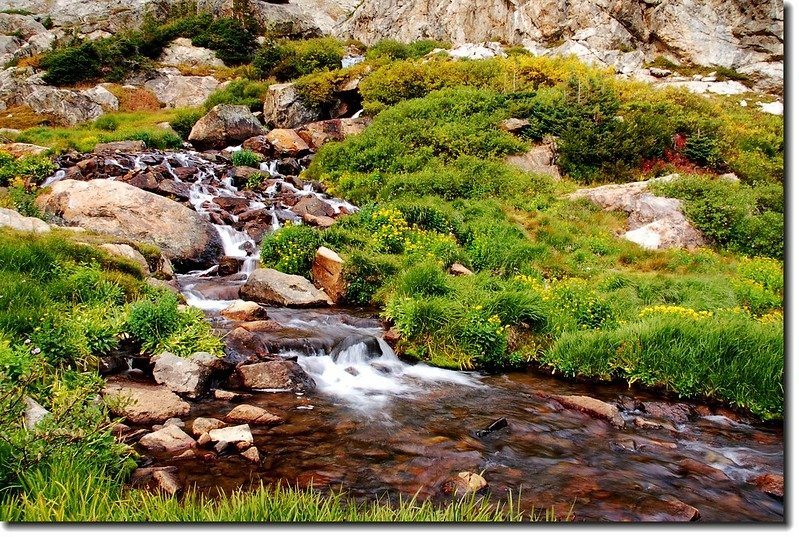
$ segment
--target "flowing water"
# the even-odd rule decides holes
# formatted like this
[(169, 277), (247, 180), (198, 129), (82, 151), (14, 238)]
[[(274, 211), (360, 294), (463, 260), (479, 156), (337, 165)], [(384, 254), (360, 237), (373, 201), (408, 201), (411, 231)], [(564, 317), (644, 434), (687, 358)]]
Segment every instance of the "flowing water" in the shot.
[[(400, 360), (380, 337), (383, 332), (374, 312), (358, 310), (268, 308), (269, 316), (285, 328), (266, 337), (270, 351), (294, 358), (318, 385), (313, 392), (254, 392), (244, 401), (284, 417), (285, 423), (272, 427), (251, 426), (262, 464), (251, 464), (234, 453), (217, 456), (203, 449), (200, 457), (185, 459), (149, 453), (153, 463), (176, 465), (185, 482), (208, 494), (280, 482), (303, 486), (343, 488), (358, 501), (414, 495), (443, 502), (452, 498), (441, 490), (443, 483), (461, 471), (483, 473), (493, 500), (512, 498), (525, 510), (555, 507), (556, 515), (582, 521), (673, 520), (690, 517), (691, 507), (699, 511), (702, 521), (784, 521), (784, 504), (748, 482), (764, 474), (784, 475), (783, 427), (749, 423), (725, 410), (677, 401), (622, 385), (601, 385), (572, 382), (534, 371), (492, 375), (449, 371)], [(275, 161), (262, 166), (273, 178), (261, 193), (240, 192), (226, 175), (229, 165), (215, 163), (195, 152), (176, 152), (123, 156), (106, 160), (103, 170), (114, 169), (118, 177), (127, 171), (160, 166), (178, 182), (188, 185), (185, 202), (215, 222), (227, 255), (242, 259), (240, 273), (220, 278), (213, 268), (177, 277), (188, 303), (204, 310), (213, 324), (224, 334), (237, 325), (218, 314), (237, 297), (238, 289), (256, 265), (258, 246), (235, 215), (220, 211), (220, 198), (246, 198), (246, 211), (267, 211), (269, 233), (286, 220), (298, 221), (284, 197), (318, 196), (339, 211), (353, 212), (357, 208), (279, 175)], [(602, 420), (562, 406), (549, 396), (585, 395), (623, 407), (624, 428), (618, 429)], [(221, 418), (238, 403), (207, 399), (193, 404), (191, 420), (200, 416)], [(179, 179), (176, 168), (197, 168), (190, 178)], [(502, 417), (508, 425), (492, 432), (484, 431)], [(49, 182), (65, 177), (61, 169)]]

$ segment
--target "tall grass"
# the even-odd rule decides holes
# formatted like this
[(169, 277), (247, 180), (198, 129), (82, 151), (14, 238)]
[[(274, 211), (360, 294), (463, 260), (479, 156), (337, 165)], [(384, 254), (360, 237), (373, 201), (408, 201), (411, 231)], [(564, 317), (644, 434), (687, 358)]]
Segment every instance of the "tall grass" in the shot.
[(8, 496), (0, 504), (0, 520), (14, 522), (317, 522), (503, 522), (555, 521), (554, 511), (548, 510), (525, 512), (511, 494), (506, 501), (496, 502), (471, 494), (439, 506), (429, 500), (406, 497), (394, 502), (375, 500), (360, 504), (342, 492), (296, 488), (283, 486), (236, 491), (216, 499), (210, 499), (190, 489), (182, 498), (171, 497), (140, 490), (127, 490), (118, 481), (86, 467), (81, 461), (62, 460), (43, 471), (37, 470), (25, 476), (23, 492), (16, 496)]
[(731, 402), (765, 419), (782, 418), (784, 403), (784, 339), (782, 327), (775, 323), (763, 323), (743, 315), (719, 314), (705, 319), (698, 319), (676, 315), (655, 316), (611, 330), (566, 333), (554, 343), (543, 358), (547, 363), (568, 374), (607, 379), (622, 378), (651, 387), (661, 387), (685, 397), (709, 397)]

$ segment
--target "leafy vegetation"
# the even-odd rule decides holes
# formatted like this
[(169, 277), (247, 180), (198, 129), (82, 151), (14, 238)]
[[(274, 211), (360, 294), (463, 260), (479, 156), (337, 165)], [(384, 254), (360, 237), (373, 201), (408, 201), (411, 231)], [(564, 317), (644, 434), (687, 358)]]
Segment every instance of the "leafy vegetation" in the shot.
[(328, 37), (324, 37), (297, 41), (274, 41), (267, 43), (256, 52), (252, 63), (258, 76), (263, 79), (273, 77), (280, 81), (286, 81), (315, 72), (325, 70), (334, 70), (340, 68), (344, 52), (342, 44), (334, 38)]

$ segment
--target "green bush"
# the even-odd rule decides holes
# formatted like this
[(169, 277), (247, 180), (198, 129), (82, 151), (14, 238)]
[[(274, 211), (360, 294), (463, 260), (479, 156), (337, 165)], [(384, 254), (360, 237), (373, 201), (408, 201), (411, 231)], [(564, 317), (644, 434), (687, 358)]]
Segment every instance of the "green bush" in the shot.
[(169, 123), (172, 129), (184, 140), (188, 139), (188, 137), (193, 127), (196, 123), (205, 113), (203, 109), (183, 109), (177, 111)]
[(228, 65), (239, 65), (251, 62), (258, 45), (254, 34), (241, 22), (232, 18), (217, 18), (200, 33), (192, 38), (192, 45), (209, 48), (215, 51), (218, 58)]
[(102, 115), (94, 121), (94, 127), (98, 129), (111, 132), (115, 131), (119, 127), (119, 123), (118, 119), (113, 116), (106, 115)]
[(437, 264), (426, 263), (426, 264), (417, 265), (410, 268), (400, 275), (396, 285), (396, 291), (402, 295), (417, 297), (444, 296), (448, 295), (452, 290), (449, 285), (446, 276)]
[(297, 41), (281, 41), (269, 43), (263, 46), (257, 51), (253, 60), (253, 65), (260, 77), (265, 78), (273, 76), (281, 81), (285, 81), (319, 71), (340, 69), (344, 52), (342, 44), (336, 39), (329, 37), (324, 37)]
[(321, 244), (321, 238), (319, 232), (314, 228), (304, 225), (296, 225), (286, 224), (285, 226), (273, 233), (265, 236), (261, 244), (261, 260), (264, 265), (282, 272), (310, 277), (310, 272), (316, 251)]
[(15, 178), (26, 179), (34, 183), (41, 182), (55, 171), (56, 167), (49, 157), (41, 155), (32, 155), (17, 159), (6, 153), (0, 152), (0, 186), (8, 186)]
[(246, 105), (254, 112), (262, 109), (264, 98), (268, 90), (268, 83), (247, 80), (234, 80), (221, 89), (214, 91), (207, 99), (204, 104), (204, 108), (206, 112), (218, 104), (227, 104)]
[(450, 45), (448, 43), (431, 40), (418, 40), (408, 44), (389, 39), (382, 39), (367, 49), (366, 56), (368, 60), (386, 59), (391, 60), (401, 60), (415, 58), (420, 58), (426, 55), (436, 48), (449, 49)]
[(259, 166), (261, 161), (259, 156), (255, 152), (248, 150), (240, 150), (232, 153), (231, 158), (231, 162), (236, 166), (246, 166), (256, 168)]
[(101, 75), (101, 60), (94, 45), (90, 42), (86, 42), (67, 48), (55, 50), (46, 54), (40, 62), (40, 66), (48, 71), (43, 76), (43, 80), (48, 84), (60, 86), (75, 84), (82, 81), (96, 79)]
[(353, 251), (344, 264), (344, 278), (347, 283), (346, 299), (353, 304), (366, 305), (375, 302), (375, 297), (379, 289), (393, 276), (399, 271), (399, 263), (393, 256), (385, 255), (376, 255), (370, 252)]

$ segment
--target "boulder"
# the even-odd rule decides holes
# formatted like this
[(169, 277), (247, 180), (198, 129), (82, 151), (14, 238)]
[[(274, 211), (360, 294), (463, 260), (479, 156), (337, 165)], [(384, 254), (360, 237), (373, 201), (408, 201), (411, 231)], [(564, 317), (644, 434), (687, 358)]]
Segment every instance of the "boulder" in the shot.
[(68, 224), (82, 227), (88, 230), (137, 241), (147, 242), (159, 246), (168, 257), (181, 267), (190, 268), (204, 268), (214, 264), (222, 252), (221, 239), (212, 225), (196, 212), (179, 203), (119, 181), (97, 179), (86, 182), (64, 179), (54, 184), (50, 193), (41, 196), (36, 203), (48, 213), (55, 215)]
[(102, 249), (113, 255), (125, 258), (133, 261), (142, 271), (144, 275), (149, 275), (149, 267), (147, 261), (139, 251), (126, 244), (113, 244), (107, 243), (99, 246)]
[(352, 334), (337, 343), (330, 351), (330, 355), (334, 361), (338, 361), (341, 354), (358, 345), (363, 345), (363, 354), (367, 360), (375, 358), (379, 358), (383, 356), (383, 351), (379, 341), (375, 336), (360, 334)]
[(212, 391), (212, 394), (215, 399), (227, 401), (232, 401), (243, 398), (247, 396), (247, 394), (238, 393), (225, 390), (216, 389)]
[(268, 318), (266, 310), (255, 302), (238, 300), (225, 309), (221, 311), (221, 315), (231, 320), (246, 321), (250, 321), (263, 320)]
[(159, 469), (152, 473), (152, 477), (160, 490), (170, 495), (175, 495), (183, 488), (179, 478), (174, 472), (167, 471)]
[(180, 428), (174, 425), (170, 425), (159, 430), (145, 435), (138, 441), (139, 445), (148, 450), (155, 451), (180, 451), (195, 447), (196, 443), (191, 437)]
[(200, 353), (184, 358), (168, 352), (164, 352), (151, 359), (154, 364), (153, 375), (157, 383), (165, 385), (172, 391), (192, 399), (200, 398), (207, 391), (212, 371), (212, 367), (208, 360), (205, 360), (207, 353)]
[(302, 215), (302, 221), (306, 224), (324, 229), (332, 226), (336, 223), (336, 219), (326, 216), (316, 216), (310, 213), (306, 213)]
[(221, 428), (211, 429), (208, 433), (212, 441), (217, 442), (225, 442), (233, 444), (241, 442), (253, 443), (253, 437), (248, 424), (243, 424), (241, 425)]
[(37, 218), (23, 216), (14, 210), (0, 207), (0, 228), (6, 227), (20, 231), (32, 233), (46, 233), (51, 231), (51, 226), (42, 220)]
[(337, 214), (335, 209), (331, 205), (317, 197), (312, 195), (302, 197), (292, 208), (292, 210), (295, 214), (303, 216), (309, 214), (318, 217), (333, 217)]
[(784, 497), (784, 476), (775, 474), (764, 474), (749, 479), (748, 482), (769, 495), (781, 499)]
[(117, 97), (105, 87), (102, 85), (98, 85), (93, 88), (85, 90), (82, 93), (90, 99), (101, 106), (102, 109), (106, 112), (110, 112), (117, 111), (119, 107), (119, 101)]
[(276, 360), (246, 365), (239, 365), (236, 370), (242, 386), (249, 389), (278, 389), (298, 391), (309, 391), (314, 389), (316, 385), (313, 379), (295, 362), (287, 360)]
[(193, 46), (190, 38), (177, 38), (168, 45), (162, 52), (157, 61), (163, 65), (177, 67), (183, 66), (198, 67), (202, 66), (215, 67), (225, 67), (224, 62), (216, 56), (214, 51), (206, 48)]
[(57, 88), (50, 86), (37, 84), (28, 87), (26, 92), (21, 95), (22, 104), (26, 105), (35, 113), (42, 116), (50, 116), (58, 123), (70, 126), (85, 122), (94, 120), (104, 113), (103, 107), (90, 97), (81, 92)]
[(179, 416), (187, 416), (190, 411), (190, 405), (165, 386), (157, 386), (118, 380), (108, 380), (102, 394), (105, 399), (116, 399), (120, 406), (112, 406), (114, 414), (124, 417), (128, 421), (136, 424), (163, 423), (166, 419)]
[(39, 155), (50, 151), (50, 148), (33, 144), (25, 143), (7, 143), (3, 144), (0, 144), (0, 152), (11, 154), (14, 158), (20, 158), (32, 155)]
[(296, 130), (297, 134), (307, 143), (311, 150), (316, 151), (323, 145), (331, 141), (340, 141), (348, 136), (360, 134), (365, 130), (369, 122), (368, 118), (344, 118), (320, 121), (306, 124)]
[(250, 423), (260, 425), (276, 425), (284, 422), (284, 419), (270, 413), (262, 408), (251, 405), (242, 404), (234, 408), (226, 415), (225, 420), (234, 423)]
[(237, 274), (241, 269), (243, 265), (243, 259), (238, 257), (228, 256), (224, 256), (218, 261), (217, 275), (223, 277)]
[(319, 119), (318, 113), (304, 104), (294, 84), (290, 83), (270, 84), (264, 102), (264, 120), (267, 126), (278, 129), (291, 129), (299, 127), (305, 124)]
[(192, 76), (182, 75), (179, 70), (169, 67), (158, 69), (143, 82), (143, 86), (154, 94), (160, 103), (167, 108), (197, 107), (202, 105), (212, 93), (218, 89), (220, 84), (218, 80), (212, 76)]
[(211, 148), (222, 149), (231, 145), (240, 144), (249, 138), (263, 134), (264, 129), (246, 105), (237, 105), (219, 104), (214, 107), (194, 125), (187, 140), (200, 149), (207, 149)]
[(294, 307), (310, 307), (330, 305), (334, 304), (327, 294), (313, 286), (311, 282), (302, 276), (286, 274), (272, 269), (256, 269), (249, 277), (246, 283), (239, 289), (240, 298), (266, 304)]
[(504, 120), (500, 123), (499, 128), (504, 131), (516, 135), (520, 134), (526, 128), (530, 127), (530, 123), (529, 120), (520, 119), (516, 118), (511, 118)]
[(243, 458), (251, 462), (256, 464), (260, 462), (260, 455), (257, 447), (253, 446), (244, 451), (240, 454)]
[(265, 156), (270, 156), (272, 153), (272, 146), (267, 140), (265, 135), (260, 135), (250, 138), (249, 138), (242, 143), (243, 148)]
[(192, 424), (192, 434), (198, 437), (215, 429), (225, 428), (228, 425), (224, 422), (215, 418), (197, 417)]
[(571, 396), (549, 395), (547, 396), (556, 401), (565, 407), (576, 410), (607, 421), (617, 428), (624, 428), (624, 420), (616, 406), (604, 402), (587, 396)]
[(339, 255), (335, 252), (326, 247), (322, 246), (316, 252), (311, 271), (313, 283), (324, 290), (335, 303), (341, 302), (345, 295), (346, 289), (346, 283), (343, 274), (343, 261)]
[(289, 129), (273, 129), (266, 134), (266, 140), (272, 146), (275, 156), (284, 157), (296, 157), (304, 155), (310, 151), (308, 144), (298, 135), (296, 131)]

